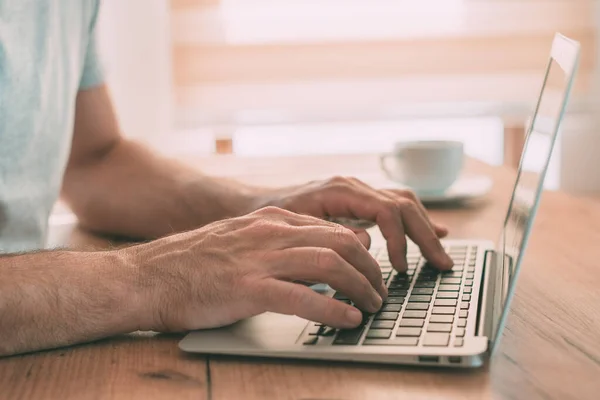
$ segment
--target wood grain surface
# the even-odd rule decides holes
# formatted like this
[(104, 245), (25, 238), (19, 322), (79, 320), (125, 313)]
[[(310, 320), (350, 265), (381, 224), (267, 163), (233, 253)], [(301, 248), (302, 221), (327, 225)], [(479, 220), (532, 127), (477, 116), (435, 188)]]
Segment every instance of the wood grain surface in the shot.
[[(139, 333), (86, 345), (8, 358), (0, 360), (0, 399), (306, 399), (597, 399), (600, 392), (600, 239), (600, 204), (593, 199), (577, 198), (558, 192), (545, 192), (543, 198), (499, 351), (490, 364), (481, 369), (467, 372), (403, 367), (251, 358), (187, 356), (178, 350), (177, 343), (181, 337)], [(269, 185), (286, 185), (338, 174), (358, 176), (374, 185), (383, 184), (374, 155), (356, 156), (245, 159), (231, 156), (223, 156), (188, 160), (209, 174), (238, 178), (251, 183)], [(512, 186), (513, 172), (506, 168), (493, 168), (471, 160), (466, 173), (486, 174), (494, 178), (494, 187), (486, 198), (462, 207), (447, 206), (430, 209), (434, 218), (450, 227), (452, 237), (497, 239)], [(105, 241), (68, 226), (55, 227), (61, 238), (77, 247), (107, 245)]]

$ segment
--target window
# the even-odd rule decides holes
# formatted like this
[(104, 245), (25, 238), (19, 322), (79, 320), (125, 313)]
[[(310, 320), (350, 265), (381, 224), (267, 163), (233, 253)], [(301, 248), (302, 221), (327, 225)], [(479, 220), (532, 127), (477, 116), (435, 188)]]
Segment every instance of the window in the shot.
[(233, 140), (233, 149), (240, 154), (288, 154), (292, 152), (351, 152), (363, 149), (378, 151), (393, 141), (420, 131), (463, 138), (472, 154), (498, 163), (519, 152), (519, 140), (507, 140), (506, 121), (519, 128), (529, 115), (537, 93), (553, 35), (557, 30), (582, 42), (584, 53), (574, 97), (586, 95), (594, 63), (596, 42), (592, 0), (204, 0), (132, 0), (128, 2), (105, 0), (103, 4), (109, 54), (116, 102), (125, 131), (173, 151), (213, 152), (216, 139)]
[[(448, 131), (460, 131), (461, 124), (482, 124), (476, 131), (491, 139), (467, 138), (471, 143), (486, 142), (494, 151), (480, 146), (477, 156), (501, 160), (504, 152), (496, 123), (498, 119), (513, 112), (525, 121), (537, 93), (553, 35), (558, 30), (580, 40), (587, 46), (593, 41), (592, 1), (554, 0), (495, 1), (451, 0), (171, 0), (171, 21), (173, 50), (174, 116), (176, 128), (193, 135), (205, 134), (234, 140), (233, 149), (243, 154), (286, 154), (292, 152), (351, 152), (355, 149), (348, 142), (361, 143), (360, 148), (378, 150), (394, 139), (393, 130), (402, 131), (404, 138), (414, 125), (441, 133), (440, 124), (450, 124)], [(390, 133), (369, 134), (372, 140), (364, 141), (366, 127), (390, 126)], [(587, 77), (581, 77), (579, 87), (587, 85)]]

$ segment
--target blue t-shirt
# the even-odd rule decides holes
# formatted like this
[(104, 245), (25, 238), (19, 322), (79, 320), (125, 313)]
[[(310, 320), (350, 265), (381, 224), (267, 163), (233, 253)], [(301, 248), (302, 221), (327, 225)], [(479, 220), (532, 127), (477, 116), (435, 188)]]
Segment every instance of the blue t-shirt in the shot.
[(13, 252), (44, 248), (49, 215), (59, 195), (63, 176), (70, 150), (77, 92), (102, 83), (102, 76), (96, 54), (95, 27), (100, 0), (0, 0), (0, 252)]

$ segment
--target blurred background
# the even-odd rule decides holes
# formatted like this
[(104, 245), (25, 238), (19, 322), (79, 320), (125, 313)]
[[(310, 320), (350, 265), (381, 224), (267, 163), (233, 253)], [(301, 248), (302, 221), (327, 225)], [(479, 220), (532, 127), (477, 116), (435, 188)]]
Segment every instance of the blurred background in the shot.
[(600, 106), (600, 67), (598, 31), (600, 24), (600, 0), (144, 0), (104, 0), (99, 20), (100, 42), (110, 88), (124, 133), (170, 154), (194, 154), (231, 153), (249, 156), (378, 152), (388, 151), (396, 140), (419, 138), (450, 138), (464, 141), (467, 154), (495, 165), (517, 166), (523, 140), (523, 130), (539, 92), (553, 36), (557, 31), (581, 42), (583, 52), (577, 80), (547, 180), (547, 188), (579, 192), (600, 192)]

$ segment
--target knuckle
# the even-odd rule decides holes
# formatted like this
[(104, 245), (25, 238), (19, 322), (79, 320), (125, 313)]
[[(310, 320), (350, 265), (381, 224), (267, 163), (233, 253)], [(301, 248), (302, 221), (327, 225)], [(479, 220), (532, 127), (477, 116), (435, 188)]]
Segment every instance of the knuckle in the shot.
[(340, 176), (336, 176), (330, 179), (329, 179), (327, 183), (327, 187), (333, 189), (338, 190), (342, 190), (346, 191), (348, 190), (353, 186), (351, 182), (348, 178)]
[(343, 176), (337, 175), (335, 176), (334, 176), (329, 179), (329, 183), (336, 184), (347, 184), (349, 179)]
[(387, 200), (387, 199), (382, 202), (383, 211), (389, 216), (390, 215), (396, 214), (399, 210), (397, 202), (393, 200)]
[(406, 199), (402, 199), (396, 202), (397, 206), (397, 207), (400, 212), (414, 212), (418, 210), (417, 205), (416, 203), (410, 200)]
[(267, 236), (271, 235), (282, 228), (281, 224), (269, 220), (261, 219), (263, 218), (258, 218), (253, 220), (249, 226), (247, 227), (252, 235), (259, 237)]
[(402, 196), (414, 202), (417, 202), (418, 200), (418, 199), (415, 193), (411, 190), (401, 190), (400, 192), (401, 196)]
[(356, 236), (353, 231), (343, 226), (337, 226), (333, 228), (333, 234), (336, 242), (340, 244), (344, 247), (352, 247), (356, 245), (358, 240)]
[(260, 209), (256, 212), (257, 214), (276, 215), (280, 215), (285, 214), (285, 210), (275, 206), (270, 205), (264, 207)]
[(316, 262), (319, 267), (326, 269), (335, 269), (339, 264), (340, 258), (338, 254), (334, 250), (326, 248), (322, 248), (317, 252), (316, 257), (317, 258)]

